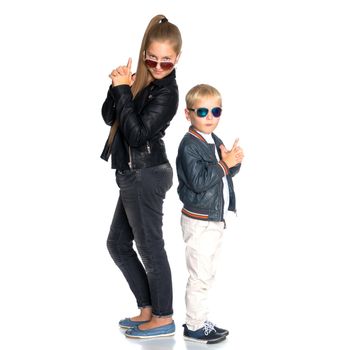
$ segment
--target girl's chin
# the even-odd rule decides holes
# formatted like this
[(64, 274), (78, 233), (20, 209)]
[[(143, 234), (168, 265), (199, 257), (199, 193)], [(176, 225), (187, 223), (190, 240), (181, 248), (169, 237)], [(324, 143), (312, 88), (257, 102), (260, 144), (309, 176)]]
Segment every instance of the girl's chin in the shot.
[(154, 71), (150, 71), (150, 72), (154, 79), (160, 79), (165, 77), (171, 72), (169, 71), (162, 71), (158, 72)]

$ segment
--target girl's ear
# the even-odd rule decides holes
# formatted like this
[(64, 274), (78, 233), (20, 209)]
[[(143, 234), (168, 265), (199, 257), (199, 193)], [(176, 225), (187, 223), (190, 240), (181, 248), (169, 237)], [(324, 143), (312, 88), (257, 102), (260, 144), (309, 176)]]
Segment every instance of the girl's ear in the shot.
[(181, 55), (182, 52), (180, 52), (177, 56), (175, 62), (175, 64), (177, 64)]

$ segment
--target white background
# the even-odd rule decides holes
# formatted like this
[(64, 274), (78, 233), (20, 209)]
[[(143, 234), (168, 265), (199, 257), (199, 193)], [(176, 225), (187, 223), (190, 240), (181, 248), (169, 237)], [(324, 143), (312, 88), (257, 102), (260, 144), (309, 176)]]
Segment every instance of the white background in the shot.
[(237, 1), (63, 1), (2, 1), (0, 8), (1, 63), (0, 68), (0, 162), (1, 239), (0, 246), (1, 292), (0, 307), (0, 349), (196, 349), (200, 347), (183, 342), (181, 325), (184, 320), (184, 292), (187, 277), (179, 219), (181, 205), (176, 194), (177, 176), (165, 202), (164, 234), (174, 282), (174, 306), (177, 335), (171, 340), (127, 341), (116, 325), (118, 319), (136, 314), (134, 300), (121, 274), (109, 256), (105, 244), (118, 193), (110, 165), (99, 159), (108, 131), (101, 118), (100, 109), (107, 92), (110, 70), (133, 57), (135, 68), (141, 38), (151, 17), (162, 12), (181, 29), (183, 37), (183, 52), (177, 70), (180, 99), (179, 110), (167, 132), (166, 139), (169, 159), (174, 166), (178, 144), (188, 126), (183, 114), (185, 93), (196, 83), (207, 82), (222, 91), (224, 112), (217, 133), (229, 148), (238, 136), (247, 156), (235, 182), (239, 217), (230, 216), (217, 280), (211, 295), (212, 320), (232, 333), (225, 342), (211, 347), (225, 349), (350, 349), (349, 218), (349, 102), (350, 90), (349, 11), (347, 1), (259, 1), (255, 0)]

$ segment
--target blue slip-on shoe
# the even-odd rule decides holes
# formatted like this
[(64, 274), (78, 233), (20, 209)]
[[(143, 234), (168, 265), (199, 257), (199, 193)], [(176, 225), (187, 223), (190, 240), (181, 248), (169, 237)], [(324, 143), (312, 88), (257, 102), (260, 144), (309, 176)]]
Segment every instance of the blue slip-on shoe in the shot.
[(166, 325), (149, 329), (145, 330), (140, 330), (137, 326), (133, 328), (128, 329), (125, 333), (126, 337), (135, 338), (151, 338), (164, 337), (171, 336), (175, 334), (175, 323), (173, 322), (170, 324)]
[(149, 322), (147, 321), (132, 321), (131, 318), (126, 318), (124, 319), (119, 321), (119, 326), (122, 328), (129, 329), (137, 326), (144, 323)]

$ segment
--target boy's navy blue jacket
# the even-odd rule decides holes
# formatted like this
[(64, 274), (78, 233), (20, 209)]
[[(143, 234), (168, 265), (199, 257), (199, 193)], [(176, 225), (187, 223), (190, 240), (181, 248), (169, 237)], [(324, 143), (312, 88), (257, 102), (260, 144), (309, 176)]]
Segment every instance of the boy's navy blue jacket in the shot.
[(184, 205), (182, 211), (183, 214), (196, 219), (214, 221), (223, 221), (224, 209), (223, 186), (223, 176), (227, 177), (228, 182), (230, 203), (229, 204), (229, 210), (236, 211), (235, 195), (233, 186), (232, 177), (237, 174), (240, 168), (241, 164), (229, 169), (225, 162), (221, 160), (218, 163), (215, 153), (215, 146), (221, 159), (220, 145), (224, 143), (213, 133), (212, 134), (215, 144), (210, 144), (191, 126), (189, 131), (183, 138), (179, 146), (176, 162), (177, 172), (179, 182), (178, 191), (179, 196)]

